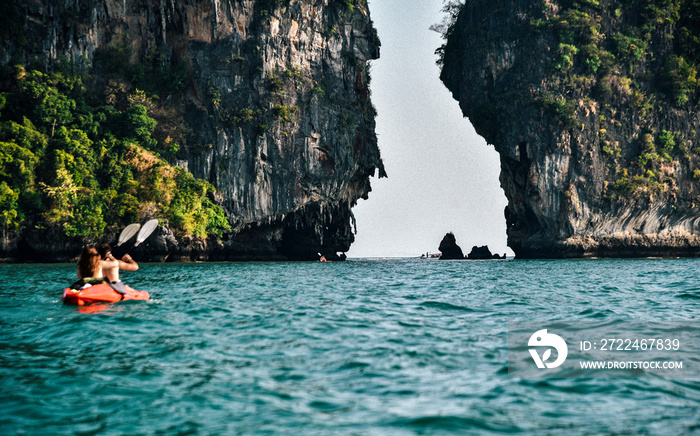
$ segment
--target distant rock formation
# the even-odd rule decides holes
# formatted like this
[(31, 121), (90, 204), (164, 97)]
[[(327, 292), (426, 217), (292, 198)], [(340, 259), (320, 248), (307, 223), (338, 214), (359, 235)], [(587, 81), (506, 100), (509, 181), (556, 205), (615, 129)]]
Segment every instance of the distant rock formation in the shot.
[(477, 246), (473, 246), (471, 251), (467, 256), (467, 258), (473, 260), (496, 259), (506, 259), (505, 253), (502, 257), (496, 253), (491, 253), (487, 245), (479, 247)]
[(456, 239), (453, 233), (449, 232), (443, 238), (439, 246), (439, 250), (442, 254), (440, 258), (445, 260), (464, 259), (464, 255), (460, 247), (456, 243)]
[(480, 260), (481, 259), (491, 259), (493, 256), (488, 247), (489, 246), (483, 246), (479, 247), (477, 246), (473, 246), (470, 252), (467, 257), (470, 259)]
[[(506, 253), (502, 256), (495, 253), (491, 253), (487, 245), (481, 246), (473, 246), (469, 254), (465, 257), (461, 248), (456, 243), (456, 239), (453, 233), (449, 231), (443, 238), (440, 244), (439, 249), (442, 254), (439, 259), (448, 260), (476, 260), (499, 259), (506, 259)], [(427, 256), (423, 256), (420, 258), (427, 258)]]

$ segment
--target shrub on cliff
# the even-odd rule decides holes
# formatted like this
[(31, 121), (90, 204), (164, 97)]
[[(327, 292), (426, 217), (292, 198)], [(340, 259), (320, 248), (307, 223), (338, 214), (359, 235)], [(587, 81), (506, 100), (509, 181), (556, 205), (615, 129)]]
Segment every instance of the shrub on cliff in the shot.
[(107, 90), (90, 77), (59, 72), (44, 72), (17, 67), (6, 70), (0, 80), (0, 223), (4, 233), (17, 233), (25, 227), (61, 229), (66, 236), (99, 237), (108, 229), (116, 230), (131, 222), (155, 216), (170, 224), (176, 233), (203, 237), (211, 233), (220, 235), (229, 225), (222, 209), (209, 198), (215, 191), (206, 181), (198, 180), (185, 170), (171, 166), (157, 154), (173, 148), (172, 140), (154, 138), (159, 122), (148, 113), (157, 112), (156, 97), (137, 91), (128, 95), (129, 84), (119, 80), (113, 81), (113, 89)]
[[(606, 164), (593, 171), (596, 179), (606, 181), (600, 190), (607, 198), (622, 202), (639, 197), (649, 198), (659, 195), (676, 196), (678, 189), (678, 176), (692, 172), (699, 163), (698, 149), (690, 146), (697, 140), (695, 130), (671, 133), (671, 128), (677, 129), (672, 120), (681, 113), (698, 114), (700, 95), (697, 78), (700, 67), (700, 0), (646, 0), (638, 1), (608, 0), (536, 2), (516, 12), (517, 20), (513, 20), (504, 34), (507, 39), (517, 35), (517, 42), (503, 44), (505, 56), (495, 62), (489, 58), (482, 80), (475, 88), (485, 90), (486, 96), (479, 94), (469, 106), (468, 114), (478, 132), (495, 143), (503, 124), (499, 111), (483, 112), (481, 101), (488, 101), (491, 107), (517, 102), (524, 107), (533, 102), (550, 124), (565, 131), (568, 137), (590, 149), (601, 151)], [(523, 3), (502, 1), (491, 7), (445, 0), (447, 16), (441, 25), (432, 27), (449, 40), (460, 11), (467, 7), (464, 19), (475, 19), (481, 8), (502, 13), (499, 8), (522, 7)], [(544, 48), (537, 60), (544, 68), (539, 72), (539, 65), (517, 57), (515, 46), (521, 43), (534, 49)], [(489, 29), (488, 41), (473, 41), (474, 47), (485, 46), (498, 39), (499, 29)], [(438, 64), (443, 64), (442, 56), (450, 40), (438, 50)], [(522, 65), (530, 65), (518, 76), (508, 76)], [(453, 38), (455, 48), (460, 45), (459, 38)], [(517, 61), (512, 65), (507, 63), (508, 56)], [(633, 120), (632, 128), (622, 128)], [(558, 144), (565, 144), (570, 140), (558, 140)], [(501, 82), (494, 85), (492, 77)]]
[(694, 94), (697, 86), (697, 72), (696, 67), (689, 63), (681, 56), (675, 55), (671, 55), (666, 60), (660, 78), (660, 86), (667, 96), (678, 106), (683, 106), (689, 102), (689, 97)]

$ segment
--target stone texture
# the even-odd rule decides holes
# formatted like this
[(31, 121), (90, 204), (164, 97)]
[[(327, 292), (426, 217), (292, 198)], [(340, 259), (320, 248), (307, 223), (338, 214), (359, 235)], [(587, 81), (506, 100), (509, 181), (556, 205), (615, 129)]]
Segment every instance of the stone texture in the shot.
[[(135, 62), (154, 46), (171, 62), (185, 62), (192, 75), (183, 107), (187, 132), (187, 157), (177, 162), (198, 177), (210, 181), (219, 190), (221, 202), (234, 229), (221, 240), (194, 241), (176, 239), (165, 229), (143, 248), (152, 247), (151, 258), (172, 260), (193, 259), (317, 259), (319, 252), (331, 256), (348, 250), (354, 239), (352, 207), (370, 192), (369, 176), (385, 176), (375, 134), (375, 110), (370, 100), (369, 60), (378, 58), (380, 44), (366, 6), (348, 7), (345, 2), (330, 0), (293, 0), (280, 3), (268, 0), (93, 0), (35, 0), (13, 2), (27, 38), (24, 46), (4, 39), (0, 51), (2, 63), (43, 63), (47, 69), (59, 59), (91, 60), (97, 50), (108, 48), (124, 36), (131, 45)], [(52, 248), (37, 242), (32, 252), (51, 252)], [(248, 109), (255, 115), (243, 122), (235, 117)]]
[[(501, 164), (500, 182), (508, 201), (505, 213), (509, 245), (518, 258), (614, 256), (700, 256), (700, 181), (692, 176), (699, 163), (697, 153), (688, 157), (676, 156), (658, 174), (671, 180), (664, 191), (613, 199), (612, 184), (621, 177), (620, 166), (633, 167), (640, 154), (640, 137), (645, 131), (657, 134), (663, 130), (681, 132), (678, 141), (692, 150), (700, 145), (700, 115), (693, 105), (678, 108), (661, 99), (656, 100), (651, 113), (645, 115), (634, 100), (636, 91), (653, 88), (659, 65), (672, 50), (674, 38), (671, 26), (661, 27), (651, 35), (655, 56), (635, 66), (635, 83), (631, 91), (620, 79), (622, 73), (614, 71), (604, 78), (589, 77), (567, 94), (562, 93), (562, 80), (552, 78), (551, 65), (558, 43), (551, 27), (533, 31), (533, 19), (541, 17), (539, 6), (525, 0), (467, 1), (444, 48), (444, 61), (441, 78), (475, 128), (499, 152)], [(566, 125), (541, 106), (542, 97), (549, 93), (574, 101), (575, 128)], [(626, 16), (615, 17), (606, 0), (598, 10), (601, 35), (612, 34)], [(608, 118), (604, 131), (600, 119), (604, 108), (595, 101), (595, 86), (605, 79), (612, 95), (605, 113)], [(549, 0), (543, 3), (548, 15), (561, 9), (562, 2)], [(619, 157), (612, 158), (603, 151), (607, 143), (620, 149)]]

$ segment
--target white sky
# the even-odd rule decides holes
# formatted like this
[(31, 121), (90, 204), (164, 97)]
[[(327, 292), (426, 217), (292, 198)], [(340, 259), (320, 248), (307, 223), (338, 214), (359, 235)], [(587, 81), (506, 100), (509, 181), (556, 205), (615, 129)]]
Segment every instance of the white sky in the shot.
[(380, 60), (373, 61), (371, 72), (372, 99), (377, 109), (377, 131), (382, 158), (389, 177), (384, 179), (371, 178), (373, 188), (368, 201), (361, 200), (353, 210), (357, 220), (357, 238), (348, 253), (348, 257), (414, 257), (427, 252), (438, 252), (437, 248), (445, 233), (452, 231), (466, 255), (473, 245), (488, 245), (492, 252), (514, 254), (506, 245), (506, 229), (504, 211), (507, 202), (498, 180), (500, 169), (497, 151), (476, 134), (470, 122), (464, 118), (457, 103), (439, 79), (439, 69), (436, 65), (434, 52), (442, 43), (440, 35), (428, 28), (442, 20), (442, 0), (369, 0), (370, 13), (382, 43)]

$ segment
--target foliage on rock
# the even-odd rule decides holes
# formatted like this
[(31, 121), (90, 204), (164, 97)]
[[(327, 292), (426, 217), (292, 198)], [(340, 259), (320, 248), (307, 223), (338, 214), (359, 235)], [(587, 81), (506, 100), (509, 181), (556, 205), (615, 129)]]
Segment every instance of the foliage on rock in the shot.
[(449, 16), (442, 28), (447, 41), (437, 52), (442, 78), (479, 134), (495, 147), (501, 157), (501, 184), (509, 201), (505, 212), (510, 245), (519, 256), (646, 255), (670, 254), (695, 255), (700, 252), (700, 235), (694, 223), (700, 209), (700, 137), (697, 126), (700, 121), (700, 88), (697, 81), (700, 64), (700, 3), (696, 0), (520, 0), (471, 0), (460, 6), (457, 0), (446, 1)]
[[(672, 112), (686, 111), (690, 119), (698, 114), (700, 99), (698, 72), (700, 68), (700, 2), (695, 0), (563, 0), (537, 2), (529, 8), (525, 26), (516, 28), (527, 38), (547, 43), (546, 74), (539, 86), (526, 90), (530, 83), (515, 84), (498, 100), (507, 101), (506, 94), (527, 93), (532, 95), (534, 104), (555, 124), (551, 127), (569, 130), (571, 135), (588, 142), (585, 130), (593, 128), (599, 132), (594, 144), (608, 157), (609, 200), (625, 202), (631, 199), (671, 194), (677, 188), (676, 173), (661, 172), (662, 165), (688, 166), (688, 173), (700, 166), (700, 147), (692, 145), (695, 132), (669, 132), (665, 121)], [(460, 1), (447, 1), (445, 7), (448, 16), (443, 24), (435, 27), (448, 41), (463, 5)], [(624, 138), (615, 129), (626, 121), (619, 118), (630, 113), (619, 109), (623, 106), (633, 107), (637, 129)], [(498, 123), (487, 122), (477, 108), (472, 116), (489, 140), (498, 136)], [(675, 135), (674, 147), (663, 146), (663, 153), (656, 152), (667, 135)], [(584, 113), (593, 110), (598, 116), (598, 121), (592, 125)], [(438, 64), (442, 65), (446, 43), (438, 51)], [(637, 151), (621, 153), (621, 147)], [(490, 113), (496, 113), (499, 109), (494, 107)]]
[(230, 228), (222, 208), (212, 201), (214, 189), (208, 182), (196, 179), (184, 169), (171, 166), (165, 158), (173, 158), (178, 148), (171, 135), (178, 137), (175, 109), (158, 103), (159, 97), (153, 91), (181, 93), (180, 81), (170, 82), (170, 89), (152, 78), (157, 71), (171, 77), (165, 67), (156, 67), (163, 59), (149, 58), (142, 64), (131, 64), (118, 46), (101, 58), (97, 67), (110, 71), (97, 77), (63, 68), (48, 73), (18, 66), (4, 69), (1, 80), (0, 124), (0, 226), (6, 231), (16, 233), (29, 226), (36, 228), (60, 227), (67, 237), (98, 238), (106, 231), (118, 229), (130, 223), (156, 217), (167, 223), (176, 233), (205, 237)]

